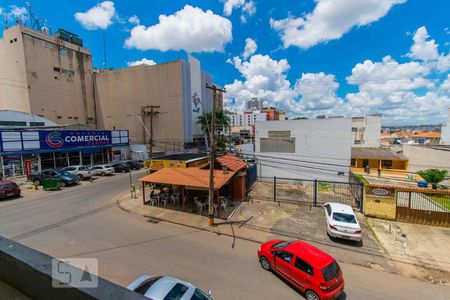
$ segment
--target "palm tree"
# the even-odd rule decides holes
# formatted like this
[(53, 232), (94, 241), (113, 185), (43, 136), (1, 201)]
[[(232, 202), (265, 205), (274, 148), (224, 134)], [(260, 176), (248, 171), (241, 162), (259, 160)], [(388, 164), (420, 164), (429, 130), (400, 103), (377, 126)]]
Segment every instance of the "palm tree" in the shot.
[[(206, 134), (208, 142), (209, 145), (210, 143), (210, 134), (212, 119), (212, 113), (210, 112), (204, 112), (203, 114), (198, 117), (197, 124), (200, 124), (201, 126), (202, 131)], [(229, 127), (229, 123), (230, 119), (222, 109), (216, 111), (215, 120), (216, 126), (216, 130), (218, 131), (222, 131), (227, 128)]]
[(448, 172), (447, 170), (431, 169), (425, 169), (427, 170), (422, 170), (417, 172), (423, 179), (430, 183), (431, 183), (433, 189), (437, 189), (437, 184), (445, 180), (446, 176), (447, 176)]

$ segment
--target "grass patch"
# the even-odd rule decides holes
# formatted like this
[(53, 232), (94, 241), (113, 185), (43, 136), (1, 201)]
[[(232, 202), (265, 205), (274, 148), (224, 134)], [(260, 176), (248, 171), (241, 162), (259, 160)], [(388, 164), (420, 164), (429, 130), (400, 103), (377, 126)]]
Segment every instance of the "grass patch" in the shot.
[(446, 209), (450, 210), (450, 199), (444, 198), (440, 198), (435, 196), (431, 196), (432, 200), (443, 207), (448, 208)]

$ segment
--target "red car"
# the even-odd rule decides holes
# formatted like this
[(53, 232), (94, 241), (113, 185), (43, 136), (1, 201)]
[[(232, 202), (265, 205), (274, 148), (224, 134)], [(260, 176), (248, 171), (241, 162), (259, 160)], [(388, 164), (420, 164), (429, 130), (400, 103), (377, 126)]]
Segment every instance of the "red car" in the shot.
[(258, 255), (260, 263), (263, 269), (276, 272), (305, 294), (307, 300), (326, 300), (337, 299), (342, 293), (344, 289), (344, 281), (342, 272), (338, 264), (333, 257), (319, 249), (305, 242), (299, 241), (289, 242), (281, 240), (273, 240), (259, 246)]
[(21, 191), (19, 187), (15, 182), (7, 180), (0, 180), (0, 199), (1, 199), (13, 196), (17, 197), (20, 196), (21, 192)]

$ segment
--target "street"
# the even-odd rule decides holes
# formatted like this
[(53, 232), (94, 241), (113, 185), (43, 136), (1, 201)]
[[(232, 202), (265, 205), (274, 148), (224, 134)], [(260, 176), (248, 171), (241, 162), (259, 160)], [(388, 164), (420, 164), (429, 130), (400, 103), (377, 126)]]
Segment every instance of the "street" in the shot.
[[(59, 192), (51, 192), (41, 195), (0, 202), (0, 234), (55, 257), (90, 257), (99, 259), (99, 275), (111, 281), (125, 286), (142, 274), (157, 275), (167, 274), (191, 282), (204, 290), (211, 289), (215, 299), (303, 299), (301, 295), (274, 274), (262, 270), (258, 262), (256, 252), (259, 245), (252, 242), (168, 223), (152, 221), (121, 210), (115, 203), (115, 197), (127, 191), (129, 182), (128, 174), (119, 174), (112, 177), (103, 178), (91, 184), (67, 188)], [(346, 295), (340, 299), (450, 299), (450, 289), (412, 279), (351, 264), (341, 263), (346, 283)], [(142, 172), (133, 172), (133, 182), (146, 173)]]

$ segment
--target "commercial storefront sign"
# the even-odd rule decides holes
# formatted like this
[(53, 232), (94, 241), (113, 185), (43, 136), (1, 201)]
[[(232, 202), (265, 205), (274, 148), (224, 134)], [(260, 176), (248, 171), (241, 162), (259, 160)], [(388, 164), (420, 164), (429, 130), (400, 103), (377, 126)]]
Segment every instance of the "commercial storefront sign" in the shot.
[(112, 145), (112, 140), (111, 131), (87, 131), (79, 130), (69, 131), (65, 130), (63, 131), (39, 131), (40, 149), (70, 148), (78, 147), (101, 146), (105, 146)]

